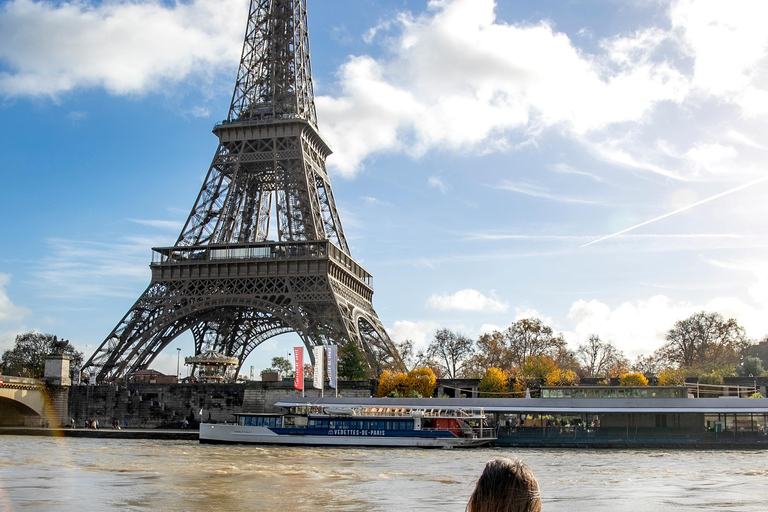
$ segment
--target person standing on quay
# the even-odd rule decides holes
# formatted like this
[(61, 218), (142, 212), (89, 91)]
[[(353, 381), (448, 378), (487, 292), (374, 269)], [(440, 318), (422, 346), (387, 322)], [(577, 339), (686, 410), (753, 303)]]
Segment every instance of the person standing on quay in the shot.
[(537, 480), (531, 469), (521, 461), (515, 461), (501, 457), (487, 462), (483, 472), (479, 479), (466, 507), (466, 512), (541, 512), (541, 497)]

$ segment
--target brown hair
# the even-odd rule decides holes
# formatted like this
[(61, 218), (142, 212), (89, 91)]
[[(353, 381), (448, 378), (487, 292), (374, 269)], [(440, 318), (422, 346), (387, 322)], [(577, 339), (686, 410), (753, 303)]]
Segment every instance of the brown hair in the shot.
[(467, 505), (466, 512), (541, 512), (541, 498), (536, 477), (528, 466), (519, 460), (513, 461), (507, 458), (496, 458), (486, 463), (484, 470), (477, 483)]

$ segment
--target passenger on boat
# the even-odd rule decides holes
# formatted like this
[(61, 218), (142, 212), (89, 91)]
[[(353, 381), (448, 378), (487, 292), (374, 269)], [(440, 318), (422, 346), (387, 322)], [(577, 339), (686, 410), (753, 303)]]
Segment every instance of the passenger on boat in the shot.
[(483, 472), (479, 479), (466, 507), (466, 512), (541, 512), (541, 498), (537, 480), (531, 469), (520, 460), (514, 461), (507, 458), (500, 457), (487, 462)]

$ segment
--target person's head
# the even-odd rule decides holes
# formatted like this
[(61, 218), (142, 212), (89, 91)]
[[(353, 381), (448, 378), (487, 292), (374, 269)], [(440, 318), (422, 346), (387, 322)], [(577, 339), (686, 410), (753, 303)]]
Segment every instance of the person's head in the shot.
[(479, 479), (467, 505), (467, 512), (541, 512), (541, 498), (537, 481), (531, 469), (521, 461), (513, 461), (507, 458), (497, 458), (486, 463), (485, 469)]

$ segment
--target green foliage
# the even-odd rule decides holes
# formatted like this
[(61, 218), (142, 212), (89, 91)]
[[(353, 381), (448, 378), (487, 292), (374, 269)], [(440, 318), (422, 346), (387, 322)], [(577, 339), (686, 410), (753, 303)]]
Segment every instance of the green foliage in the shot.
[(286, 375), (289, 375), (293, 373), (293, 369), (292, 364), (287, 358), (281, 357), (274, 357), (271, 362), (271, 366)]
[(760, 392), (756, 392), (748, 396), (748, 398), (763, 398), (763, 396)]
[(492, 367), (487, 369), (480, 381), (478, 387), (481, 398), (490, 398), (508, 396), (507, 391), (508, 377), (506, 373), (499, 368)]
[(368, 369), (360, 349), (355, 342), (350, 342), (338, 349), (338, 378), (341, 380), (365, 380), (369, 378)]
[[(4, 373), (14, 375), (28, 376), (34, 378), (40, 378), (44, 376), (46, 355), (53, 353), (56, 336), (49, 334), (44, 334), (31, 331), (16, 336), (14, 348), (3, 353), (1, 358)], [(83, 354), (68, 344), (63, 352), (70, 357), (70, 375), (75, 376), (83, 363)]]
[(621, 386), (648, 386), (648, 380), (643, 374), (639, 373), (627, 373), (619, 377), (619, 382)]
[(753, 377), (761, 376), (765, 371), (762, 364), (762, 360), (760, 358), (752, 356), (746, 356), (743, 360), (740, 366), (739, 370), (740, 376), (755, 376)]

